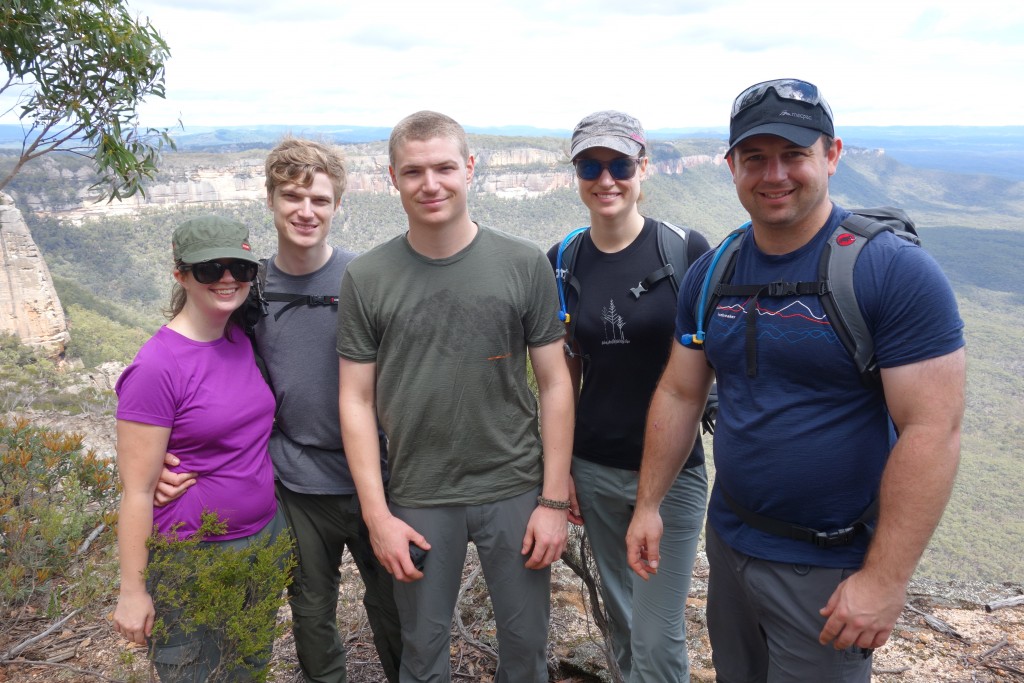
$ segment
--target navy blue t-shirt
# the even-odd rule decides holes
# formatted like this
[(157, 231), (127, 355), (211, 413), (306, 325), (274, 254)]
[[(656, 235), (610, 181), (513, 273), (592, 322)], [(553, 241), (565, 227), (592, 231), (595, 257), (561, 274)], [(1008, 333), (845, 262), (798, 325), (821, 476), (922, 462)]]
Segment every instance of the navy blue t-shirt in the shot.
[[(704, 352), (716, 372), (720, 402), (714, 441), (715, 485), (709, 506), (709, 521), (727, 544), (748, 555), (775, 561), (833, 567), (859, 567), (869, 540), (862, 533), (852, 545), (827, 549), (754, 530), (741, 522), (722, 499), (722, 486), (743, 507), (768, 517), (821, 530), (842, 529), (857, 519), (877, 495), (882, 473), (895, 438), (880, 389), (864, 387), (852, 359), (840, 342), (817, 296), (760, 297), (756, 309), (757, 377), (747, 377), (745, 297), (722, 297), (707, 327)], [(889, 233), (882, 233), (865, 247), (856, 263), (854, 275), (858, 304), (871, 331), (880, 368), (897, 367), (948, 354), (964, 345), (962, 323), (950, 285), (934, 260), (922, 249)], [(732, 284), (760, 284), (778, 281), (817, 281), (819, 257), (834, 227), (850, 213), (835, 206), (826, 224), (808, 244), (786, 255), (766, 255), (756, 248), (752, 233), (745, 235), (737, 256)], [(676, 338), (696, 330), (694, 312), (713, 251), (691, 267), (683, 283), (676, 319)]]

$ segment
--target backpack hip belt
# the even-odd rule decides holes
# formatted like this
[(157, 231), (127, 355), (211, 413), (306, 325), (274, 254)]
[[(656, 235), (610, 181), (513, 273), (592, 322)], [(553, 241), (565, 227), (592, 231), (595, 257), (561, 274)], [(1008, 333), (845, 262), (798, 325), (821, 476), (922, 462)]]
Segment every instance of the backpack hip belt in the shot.
[(879, 507), (877, 496), (860, 517), (847, 527), (827, 531), (823, 531), (767, 517), (744, 508), (720, 486), (720, 491), (725, 501), (734, 514), (745, 524), (764, 533), (809, 543), (820, 548), (828, 548), (844, 546), (852, 544), (860, 533), (865, 533), (870, 537), (873, 533), (873, 527), (869, 524), (877, 518)]

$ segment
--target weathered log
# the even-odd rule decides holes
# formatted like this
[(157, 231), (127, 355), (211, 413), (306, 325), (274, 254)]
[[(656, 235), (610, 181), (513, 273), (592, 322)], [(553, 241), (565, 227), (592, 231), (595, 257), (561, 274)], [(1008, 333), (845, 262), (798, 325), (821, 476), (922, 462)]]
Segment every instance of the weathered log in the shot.
[(1024, 605), (1024, 595), (991, 602), (984, 605), (985, 611), (989, 613), (999, 609), (1021, 605)]

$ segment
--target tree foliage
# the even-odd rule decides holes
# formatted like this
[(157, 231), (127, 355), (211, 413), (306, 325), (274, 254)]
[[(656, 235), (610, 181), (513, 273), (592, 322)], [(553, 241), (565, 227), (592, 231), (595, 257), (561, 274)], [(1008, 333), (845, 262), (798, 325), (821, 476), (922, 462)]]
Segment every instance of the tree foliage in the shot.
[(148, 20), (134, 19), (122, 0), (0, 0), (0, 57), (7, 72), (6, 80), (0, 81), (0, 95), (16, 95), (16, 103), (0, 115), (16, 110), (25, 132), (18, 161), (0, 180), (1, 191), (28, 161), (60, 149), (93, 158), (99, 179), (92, 189), (113, 200), (143, 192), (142, 181), (153, 177), (161, 149), (174, 144), (166, 129), (140, 128), (136, 109), (148, 94), (164, 98), (164, 64), (170, 53), (164, 40)]

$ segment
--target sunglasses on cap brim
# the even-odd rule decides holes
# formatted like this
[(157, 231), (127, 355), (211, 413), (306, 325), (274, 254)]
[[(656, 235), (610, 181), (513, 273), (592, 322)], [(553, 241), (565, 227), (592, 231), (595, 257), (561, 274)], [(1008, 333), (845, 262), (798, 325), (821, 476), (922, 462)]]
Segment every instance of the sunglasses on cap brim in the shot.
[(774, 91), (780, 99), (801, 102), (813, 106), (818, 105), (822, 107), (829, 119), (833, 119), (832, 110), (818, 88), (813, 84), (797, 79), (777, 79), (756, 84), (746, 89), (735, 99), (732, 107), (731, 118), (735, 118), (738, 114), (762, 101), (769, 91)]
[(202, 284), (213, 284), (222, 278), (225, 271), (229, 271), (236, 282), (251, 282), (257, 277), (258, 269), (258, 264), (251, 262), (238, 260), (234, 260), (227, 263), (222, 263), (218, 261), (206, 261), (193, 264), (182, 264), (177, 268), (182, 272), (191, 272), (196, 281)]

